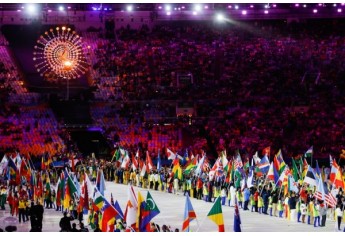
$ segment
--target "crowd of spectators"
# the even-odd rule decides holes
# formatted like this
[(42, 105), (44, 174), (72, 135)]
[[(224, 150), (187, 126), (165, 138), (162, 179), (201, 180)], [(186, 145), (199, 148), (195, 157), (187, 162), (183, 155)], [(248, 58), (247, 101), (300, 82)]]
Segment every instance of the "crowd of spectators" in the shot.
[[(187, 146), (182, 143), (181, 129), (187, 122), (180, 122), (176, 116), (176, 103), (183, 101), (191, 102), (195, 111), (189, 125), (189, 139), (203, 126), (204, 138), (199, 141), (204, 144), (206, 139), (208, 148), (216, 150), (227, 149), (229, 153), (239, 149), (249, 154), (268, 146), (275, 150), (282, 148), (290, 157), (302, 153), (311, 145), (319, 155), (329, 154), (338, 155), (344, 142), (343, 107), (345, 101), (342, 92), (345, 88), (344, 77), (344, 20), (310, 20), (288, 23), (282, 20), (276, 21), (259, 21), (237, 22), (227, 25), (218, 25), (202, 22), (182, 22), (156, 25), (151, 28), (144, 26), (136, 31), (128, 27), (117, 30), (115, 39), (106, 39), (102, 32), (81, 32), (83, 39), (87, 46), (87, 55), (92, 67), (90, 74), (90, 85), (94, 87), (94, 98), (90, 110), (95, 124), (103, 128), (107, 137), (118, 141), (125, 146), (135, 145), (146, 141), (148, 147), (156, 150), (166, 147), (181, 149)], [(5, 46), (0, 46), (0, 58), (2, 91), (7, 91), (8, 96), (2, 94), (1, 98), (16, 103), (31, 101), (23, 95), (28, 94)], [(194, 82), (181, 85), (178, 80), (180, 74), (191, 74)], [(12, 98), (11, 94), (21, 95)]]
[[(288, 24), (284, 21), (256, 21), (234, 24), (229, 27), (203, 23), (186, 23), (157, 25), (151, 29), (144, 27), (138, 30), (123, 28), (117, 31), (116, 40), (99, 39), (95, 52), (97, 59), (92, 69), (99, 74), (95, 79), (97, 85), (96, 100), (106, 101), (131, 102), (126, 108), (138, 107), (134, 101), (152, 101), (159, 105), (163, 101), (193, 101), (197, 112), (195, 119), (199, 117), (216, 148), (220, 150), (224, 148), (234, 151), (239, 148), (249, 153), (270, 145), (275, 149), (283, 148), (292, 156), (302, 152), (312, 145), (320, 155), (331, 153), (338, 156), (344, 140), (344, 132), (342, 118), (344, 99), (341, 94), (345, 84), (342, 78), (344, 77), (343, 20), (308, 20), (300, 23), (295, 22)], [(180, 72), (193, 74), (193, 84), (185, 86), (177, 86), (177, 76)], [(135, 119), (141, 117), (145, 110), (143, 106), (136, 110)], [(160, 117), (170, 116), (163, 107)], [(130, 111), (126, 116), (130, 118)]]

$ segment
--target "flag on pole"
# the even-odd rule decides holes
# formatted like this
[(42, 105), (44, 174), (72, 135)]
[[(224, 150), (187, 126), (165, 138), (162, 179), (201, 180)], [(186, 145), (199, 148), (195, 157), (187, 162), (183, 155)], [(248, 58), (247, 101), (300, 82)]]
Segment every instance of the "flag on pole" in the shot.
[(104, 203), (102, 210), (102, 232), (110, 232), (110, 227), (108, 227), (108, 222), (114, 219), (118, 214), (118, 213), (114, 207), (103, 197)]
[(277, 183), (279, 179), (279, 175), (278, 172), (275, 167), (273, 162), (272, 161), (268, 171), (266, 178), (270, 180), (274, 181), (274, 183)]
[(182, 231), (184, 232), (188, 232), (190, 231), (189, 226), (190, 222), (195, 219), (196, 219), (196, 214), (193, 208), (188, 194), (186, 196), (185, 210), (184, 215), (184, 219), (182, 227)]
[(137, 198), (134, 191), (133, 186), (129, 185), (128, 188), (128, 199), (125, 214), (125, 220), (128, 226), (133, 227), (135, 227), (136, 221), (136, 216), (138, 209), (138, 205)]
[(298, 184), (297, 184), (292, 176), (288, 176), (288, 190), (291, 191), (296, 192), (294, 193), (299, 193)]
[(97, 175), (96, 182), (96, 186), (102, 195), (104, 196), (104, 191), (106, 190), (105, 181), (104, 175), (102, 169), (99, 169)]
[(240, 215), (237, 202), (237, 198), (235, 196), (235, 203), (234, 218), (234, 232), (241, 232), (241, 222)]
[(316, 199), (325, 201), (325, 196), (324, 183), (322, 178), (320, 178), (316, 190), (314, 194), (314, 196)]
[(167, 154), (168, 160), (174, 160), (176, 158), (176, 154), (174, 154), (171, 150), (167, 148)]
[(146, 231), (150, 231), (150, 221), (156, 216), (160, 213), (160, 211), (157, 206), (151, 195), (149, 191), (148, 190), (146, 200), (145, 207), (141, 213), (141, 222), (140, 226), (141, 232)]
[(218, 232), (225, 232), (223, 216), (221, 204), (221, 200), (220, 197), (218, 197), (212, 207), (210, 211), (207, 216), (207, 217), (215, 223), (218, 227)]
[(317, 186), (317, 183), (314, 171), (309, 165), (308, 168), (308, 169), (305, 177), (303, 182), (306, 183), (307, 183), (313, 186)]
[(253, 186), (254, 178), (254, 172), (253, 168), (255, 167), (250, 167), (249, 172), (249, 174), (247, 180), (247, 187), (250, 188)]
[(270, 164), (267, 156), (265, 155), (257, 165), (262, 173), (265, 174), (267, 173), (270, 167)]
[(158, 149), (157, 165), (157, 169), (159, 172), (162, 167), (160, 153)]

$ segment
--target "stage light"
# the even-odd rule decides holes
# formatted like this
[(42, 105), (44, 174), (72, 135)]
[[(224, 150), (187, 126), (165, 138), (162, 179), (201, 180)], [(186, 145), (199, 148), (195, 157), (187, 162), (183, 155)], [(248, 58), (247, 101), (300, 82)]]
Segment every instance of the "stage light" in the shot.
[(196, 4), (194, 7), (194, 11), (199, 12), (201, 11), (202, 7), (200, 4)]
[(166, 15), (170, 16), (171, 14), (172, 13), (168, 11), (167, 13), (166, 11)]
[(27, 11), (32, 14), (37, 12), (38, 9), (36, 8), (38, 8), (36, 4), (28, 4), (27, 7)]
[(204, 9), (208, 9), (208, 6), (206, 5), (205, 4)]
[(242, 12), (242, 15), (246, 15), (247, 13), (246, 9), (245, 11), (244, 9)]
[(250, 5), (250, 8), (254, 8), (254, 5)]
[(195, 11), (193, 11), (193, 15), (197, 15), (197, 12)]
[(296, 2), (295, 7), (299, 7), (299, 4), (297, 3)]
[(132, 5), (128, 5), (126, 8), (127, 11), (130, 12), (133, 10), (133, 6)]
[(165, 8), (165, 10), (169, 12), (170, 10), (171, 12), (171, 6), (170, 5), (166, 5)]
[(302, 6), (305, 8), (308, 6), (305, 4)]
[(270, 11), (266, 10), (265, 9), (264, 14), (268, 14), (269, 12)]
[(313, 13), (317, 13), (318, 11), (319, 10), (315, 9), (314, 8)]
[(63, 6), (59, 6), (58, 10), (59, 8), (59, 11), (64, 11), (64, 7)]
[(338, 8), (340, 9), (337, 9), (337, 12), (340, 13), (342, 12), (342, 9)]
[(216, 16), (216, 20), (219, 22), (223, 22), (225, 19), (224, 15), (220, 13), (219, 12)]
[(235, 5), (235, 9), (238, 10), (239, 8), (239, 6), (237, 5)]

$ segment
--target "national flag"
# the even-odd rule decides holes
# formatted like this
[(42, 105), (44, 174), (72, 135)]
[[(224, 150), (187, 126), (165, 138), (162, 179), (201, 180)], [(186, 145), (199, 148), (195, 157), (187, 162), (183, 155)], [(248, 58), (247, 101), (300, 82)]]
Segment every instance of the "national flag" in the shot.
[(160, 171), (162, 167), (161, 159), (159, 150), (158, 150), (157, 165), (157, 170)]
[(329, 191), (327, 186), (327, 184), (325, 188), (324, 186), (325, 196), (325, 203), (333, 208), (336, 207), (337, 203), (337, 199), (336, 198), (331, 191)]
[(279, 178), (278, 183), (280, 182), (281, 184), (283, 183), (285, 178), (287, 177), (285, 176), (288, 176), (291, 172), (288, 166), (286, 165), (283, 172), (281, 173)]
[(104, 204), (104, 198), (100, 192), (97, 188), (94, 188), (93, 203), (93, 207), (94, 211), (98, 211), (102, 209)]
[(167, 148), (167, 156), (168, 160), (174, 160), (176, 158), (176, 154), (174, 154), (171, 150)]
[(117, 200), (116, 200), (114, 205), (113, 205), (116, 210), (118, 212), (118, 216), (117, 214), (116, 219), (124, 219), (124, 215), (120, 206)]
[(132, 168), (135, 172), (139, 167), (138, 159), (139, 157), (139, 149), (136, 153), (136, 155), (132, 157)]
[(16, 153), (15, 162), (18, 170), (19, 168), (20, 170), (21, 162), (22, 164), (22, 159), (19, 153), (17, 151)]
[(253, 185), (254, 179), (254, 171), (252, 166), (249, 171), (249, 174), (247, 180), (247, 187), (250, 188), (253, 186), (255, 185)]
[(174, 178), (178, 178), (180, 180), (184, 179), (183, 178), (182, 172), (182, 168), (180, 166), (179, 161), (176, 161), (172, 169), (172, 173), (174, 174)]
[(200, 160), (198, 164), (195, 172), (198, 177), (200, 175), (202, 171), (202, 167), (204, 163), (206, 156), (207, 155), (204, 155), (201, 160)]
[(324, 183), (322, 178), (320, 178), (315, 192), (314, 195), (314, 196), (316, 199), (325, 201), (325, 196)]
[(284, 170), (286, 165), (284, 160), (283, 159), (282, 153), (280, 149), (277, 154), (275, 156), (273, 162), (275, 167), (279, 174), (280, 176), (281, 174)]
[(234, 232), (241, 232), (241, 222), (239, 209), (238, 208), (237, 199), (235, 196), (235, 203), (234, 218)]
[(267, 173), (270, 167), (270, 164), (267, 156), (266, 155), (261, 159), (260, 163), (257, 164), (259, 165), (257, 165), (262, 173), (265, 174)]
[(260, 163), (261, 160), (258, 155), (258, 152), (256, 152), (253, 156), (252, 161), (253, 159), (256, 166), (259, 162)]
[(239, 151), (237, 150), (235, 157), (234, 163), (235, 167), (235, 170), (239, 168), (243, 167), (243, 165)]
[(4, 155), (1, 161), (0, 166), (0, 175), (2, 175), (4, 170), (7, 168), (8, 164), (8, 159), (6, 155)]
[(77, 190), (74, 183), (73, 182), (70, 176), (68, 174), (67, 179), (67, 181), (65, 186), (64, 201), (64, 207), (65, 209), (69, 208), (70, 204), (70, 200), (74, 199), (74, 194), (77, 193)]
[(102, 232), (110, 232), (108, 225), (109, 221), (113, 220), (118, 214), (118, 213), (114, 207), (103, 197), (104, 203), (102, 210)]
[(279, 179), (279, 175), (278, 172), (275, 167), (272, 161), (268, 171), (266, 178), (271, 180), (275, 182), (273, 183), (277, 183)]
[(303, 170), (302, 177), (304, 178), (306, 176), (309, 166), (309, 164), (308, 164), (306, 159), (304, 157), (303, 159)]
[(222, 151), (220, 156), (221, 158), (222, 164), (224, 168), (224, 171), (228, 173), (229, 171), (228, 167), (229, 167), (228, 165), (229, 161), (227, 159), (226, 150), (225, 150), (223, 151)]
[(220, 165), (222, 165), (221, 162), (221, 158), (219, 157), (216, 161), (213, 166), (209, 172), (209, 180), (212, 181), (218, 169), (221, 168), (222, 170), (220, 171), (223, 171), (223, 167)]
[(299, 179), (299, 175), (297, 166), (293, 158), (292, 159), (292, 174), (294, 178), (295, 181), (298, 181)]
[(154, 167), (153, 163), (148, 151), (146, 151), (146, 165), (149, 171), (151, 171)]
[(160, 211), (157, 206), (151, 195), (149, 191), (148, 190), (144, 209), (141, 213), (141, 219), (140, 226), (141, 232), (146, 231), (150, 231), (150, 221), (156, 216), (160, 213)]
[(189, 175), (191, 171), (196, 169), (198, 167), (191, 162), (185, 169), (184, 172), (186, 175)]
[(123, 159), (121, 164), (121, 168), (125, 169), (126, 171), (128, 168), (130, 163), (130, 159), (127, 150), (125, 153), (125, 157)]
[(104, 176), (103, 171), (102, 169), (99, 169), (97, 175), (96, 182), (96, 186), (97, 188), (104, 197), (104, 192), (106, 189), (105, 180)]
[(330, 155), (331, 167), (330, 178), (329, 178), (332, 183), (335, 181), (335, 178), (338, 171), (339, 167), (335, 160), (334, 161)]
[(344, 189), (344, 182), (342, 177), (342, 173), (340, 168), (338, 168), (334, 179), (333, 183), (336, 188), (340, 188)]
[[(145, 209), (146, 202), (145, 201), (140, 191), (138, 191), (138, 200), (137, 198), (138, 206), (136, 218), (136, 229), (138, 229), (140, 233), (142, 230), (141, 226), (142, 214)], [(144, 230), (145, 232), (145, 229)]]
[(134, 191), (133, 186), (129, 185), (128, 188), (128, 197), (126, 209), (125, 214), (125, 220), (128, 226), (135, 227), (136, 221), (136, 216), (138, 209), (138, 203), (137, 198)]
[(18, 171), (17, 167), (13, 161), (11, 157), (10, 159), (9, 157), (7, 167), (8, 167), (9, 175), (9, 179), (12, 180), (17, 180)]
[(196, 214), (193, 208), (188, 194), (186, 196), (185, 210), (184, 215), (184, 219), (182, 227), (182, 232), (188, 232), (190, 231), (189, 226), (191, 221), (192, 222), (195, 218), (196, 220)]
[(307, 157), (311, 158), (313, 154), (313, 146), (312, 146), (306, 151), (305, 156), (306, 157)]
[(296, 192), (294, 193), (299, 193), (298, 185), (297, 182), (295, 182), (294, 178), (292, 176), (288, 176), (288, 190), (291, 191)]
[(303, 182), (313, 186), (317, 186), (317, 183), (314, 171), (309, 165), (308, 168), (308, 169), (305, 177)]
[(221, 204), (221, 200), (220, 197), (218, 197), (212, 207), (210, 211), (207, 216), (207, 217), (215, 223), (218, 227), (218, 232), (225, 232), (223, 216)]
[(315, 173), (317, 178), (320, 178), (321, 177), (321, 173), (318, 163), (318, 161), (316, 161)]

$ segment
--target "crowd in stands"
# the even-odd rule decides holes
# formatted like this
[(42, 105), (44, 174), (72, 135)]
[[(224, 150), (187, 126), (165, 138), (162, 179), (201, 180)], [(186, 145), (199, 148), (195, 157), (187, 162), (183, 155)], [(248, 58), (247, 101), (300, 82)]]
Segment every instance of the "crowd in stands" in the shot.
[(51, 109), (49, 109), (46, 105), (39, 106), (24, 106), (20, 107), (16, 106), (5, 106), (5, 109), (0, 112), (0, 145), (2, 149), (20, 150), (22, 153), (34, 155), (41, 155), (47, 152), (51, 154), (55, 154), (64, 150), (65, 146), (64, 142), (59, 135), (60, 133), (57, 122)]
[[(163, 100), (184, 101), (194, 101), (197, 112), (196, 116), (201, 118), (217, 149), (226, 148), (233, 151), (238, 148), (245, 149), (249, 154), (253, 150), (263, 148), (270, 145), (277, 149), (281, 147), (293, 151), (292, 156), (302, 152), (307, 147), (313, 145), (320, 154), (330, 154), (338, 155), (344, 141), (344, 126), (342, 120), (344, 99), (340, 92), (344, 89), (344, 67), (343, 30), (344, 22), (325, 20), (317, 27), (318, 21), (309, 20), (303, 23), (287, 23), (283, 21), (253, 22), (235, 24), (230, 27), (217, 27), (213, 25), (188, 23), (175, 25), (158, 25), (150, 29), (144, 27), (138, 30), (127, 28), (118, 30), (116, 40), (106, 40), (101, 37), (94, 48), (97, 59), (93, 66), (98, 75), (94, 80), (97, 87), (95, 94), (95, 100), (121, 102), (149, 100), (160, 104)], [(192, 73), (195, 84), (184, 86), (177, 86), (177, 77), (178, 73)], [(171, 115), (162, 109), (161, 117)], [(128, 107), (136, 107), (135, 102)], [(144, 112), (142, 108), (135, 112)], [(324, 140), (325, 136), (332, 138)]]

